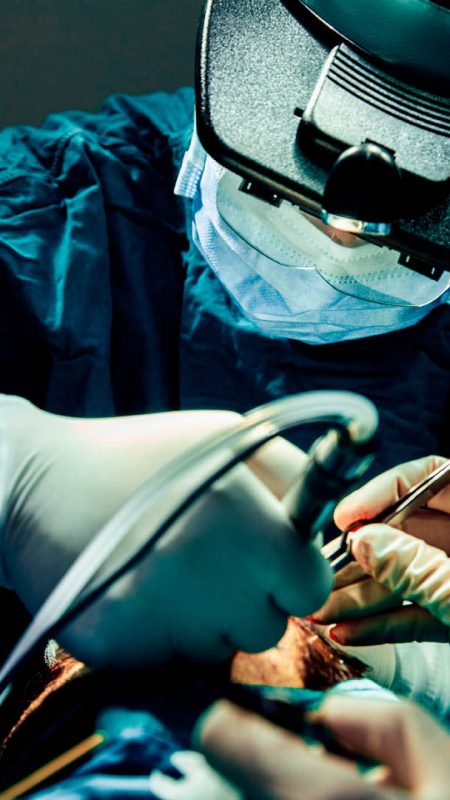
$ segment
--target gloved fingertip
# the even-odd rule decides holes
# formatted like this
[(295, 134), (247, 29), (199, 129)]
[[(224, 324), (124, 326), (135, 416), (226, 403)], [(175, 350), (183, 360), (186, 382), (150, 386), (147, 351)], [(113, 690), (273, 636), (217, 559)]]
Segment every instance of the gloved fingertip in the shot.
[(211, 729), (216, 725), (216, 721), (219, 720), (219, 724), (223, 715), (224, 703), (226, 706), (226, 701), (219, 699), (207, 708), (198, 718), (193, 729), (191, 736), (192, 745), (196, 750), (200, 750), (204, 747), (205, 739)]
[(345, 637), (343, 639), (338, 625), (330, 627), (327, 633), (328, 637), (338, 644), (342, 645), (346, 644)]
[(352, 646), (363, 646), (374, 643), (362, 632), (352, 630), (351, 626), (337, 623), (337, 624), (330, 627), (327, 631), (327, 635), (332, 641), (341, 646), (349, 647)]

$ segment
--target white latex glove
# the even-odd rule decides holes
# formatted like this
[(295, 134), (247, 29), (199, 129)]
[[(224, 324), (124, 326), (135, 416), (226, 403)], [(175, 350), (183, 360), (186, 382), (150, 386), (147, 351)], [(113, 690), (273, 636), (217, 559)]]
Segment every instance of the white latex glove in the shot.
[[(270, 484), (280, 496), (304, 460), (304, 454), (280, 438), (251, 460), (260, 481), (246, 465), (240, 465), (193, 505), (137, 567), (123, 577), (64, 631), (59, 640), (77, 657), (91, 664), (111, 664), (125, 667), (161, 663), (178, 654), (192, 660), (222, 660), (236, 649), (262, 650), (276, 643), (283, 634), (288, 614), (304, 615), (322, 604), (330, 587), (329, 569), (320, 554), (312, 545), (304, 545), (289, 523), (281, 504), (263, 482)], [(72, 419), (50, 415), (17, 398), (1, 398), (0, 421), (7, 445), (3, 476), (4, 490), (1, 550), (4, 585), (11, 587), (34, 613), (61, 576), (102, 525), (143, 481), (180, 453), (211, 434), (236, 423), (237, 415), (225, 412), (181, 412), (99, 420)], [(138, 524), (145, 534), (145, 519)]]
[[(351, 548), (357, 563), (344, 568), (337, 576), (335, 588), (324, 607), (313, 618), (323, 624), (339, 623), (328, 631), (331, 638), (342, 644), (353, 645), (414, 641), (449, 641), (450, 619), (450, 485), (429, 501), (427, 509), (421, 510), (405, 521), (400, 530), (381, 524), (373, 524), (362, 527), (350, 536)], [(431, 456), (426, 458), (407, 463), (388, 471), (342, 501), (335, 513), (335, 521), (344, 530), (358, 519), (371, 518), (402, 496), (413, 485), (425, 477), (446, 459)], [(412, 602), (404, 606), (404, 600)]]
[(200, 720), (195, 733), (195, 743), (206, 756), (211, 765), (243, 792), (243, 796), (260, 800), (384, 800), (396, 798), (410, 798), (414, 800), (447, 800), (449, 796), (450, 776), (450, 737), (434, 720), (418, 707), (408, 702), (396, 703), (377, 700), (328, 696), (313, 716), (316, 721), (328, 727), (337, 740), (355, 754), (365, 756), (380, 762), (381, 766), (361, 776), (351, 761), (329, 755), (307, 746), (293, 734), (279, 728), (260, 717), (243, 710), (225, 701), (218, 702)]

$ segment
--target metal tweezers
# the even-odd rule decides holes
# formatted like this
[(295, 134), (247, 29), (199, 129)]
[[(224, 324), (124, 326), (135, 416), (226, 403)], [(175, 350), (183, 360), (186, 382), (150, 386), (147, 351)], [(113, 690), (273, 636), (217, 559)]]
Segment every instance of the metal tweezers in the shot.
[(322, 552), (329, 562), (334, 572), (336, 572), (355, 560), (351, 551), (351, 546), (348, 540), (348, 535), (361, 527), (373, 523), (388, 523), (394, 526), (398, 525), (420, 508), (426, 505), (428, 501), (450, 482), (450, 459), (432, 472), (424, 479), (412, 487), (397, 501), (385, 509), (379, 514), (370, 519), (363, 519), (353, 522), (350, 527), (339, 536), (323, 548)]

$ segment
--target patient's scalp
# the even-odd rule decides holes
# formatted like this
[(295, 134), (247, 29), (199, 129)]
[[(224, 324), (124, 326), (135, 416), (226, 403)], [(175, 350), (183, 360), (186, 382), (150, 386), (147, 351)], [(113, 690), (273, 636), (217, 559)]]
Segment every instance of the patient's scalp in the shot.
[(318, 629), (310, 621), (291, 617), (285, 634), (276, 647), (259, 654), (237, 653), (233, 660), (231, 675), (233, 681), (239, 683), (325, 690), (343, 681), (360, 677), (364, 671), (364, 666), (357, 660), (344, 656), (322, 637)]

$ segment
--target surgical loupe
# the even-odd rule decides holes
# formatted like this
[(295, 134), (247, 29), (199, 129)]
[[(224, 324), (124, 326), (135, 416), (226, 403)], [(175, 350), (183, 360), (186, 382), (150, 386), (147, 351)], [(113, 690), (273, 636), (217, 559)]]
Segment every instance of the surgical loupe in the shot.
[(354, 233), (399, 252), (399, 264), (437, 281), (450, 266), (450, 48), (450, 0), (232, 0), (207, 0), (199, 33), (196, 86), (198, 135), (204, 148), (216, 161), (243, 177), (243, 190), (276, 205), (284, 198), (333, 227)]

